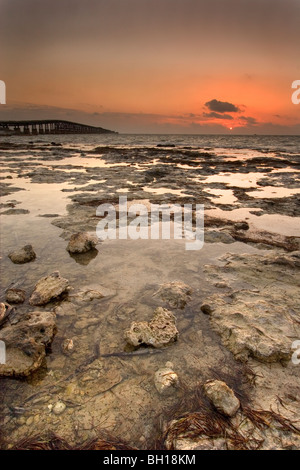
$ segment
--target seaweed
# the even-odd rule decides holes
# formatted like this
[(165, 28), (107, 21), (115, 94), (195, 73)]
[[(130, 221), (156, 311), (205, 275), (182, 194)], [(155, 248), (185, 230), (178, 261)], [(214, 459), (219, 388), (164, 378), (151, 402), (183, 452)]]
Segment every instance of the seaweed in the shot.
[(10, 450), (137, 450), (124, 441), (113, 437), (106, 433), (99, 436), (93, 439), (88, 440), (79, 445), (71, 445), (64, 439), (54, 433), (49, 433), (42, 436), (36, 435), (22, 439), (12, 446)]

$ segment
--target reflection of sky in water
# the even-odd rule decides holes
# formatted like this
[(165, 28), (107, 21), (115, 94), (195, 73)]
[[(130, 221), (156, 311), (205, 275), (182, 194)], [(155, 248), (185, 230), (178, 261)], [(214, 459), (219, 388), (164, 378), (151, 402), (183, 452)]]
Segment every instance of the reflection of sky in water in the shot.
[(228, 190), (216, 189), (205, 188), (205, 191), (210, 194), (217, 196), (218, 197), (212, 198), (212, 202), (219, 204), (233, 204), (238, 203), (237, 199), (234, 195), (232, 190)]
[[(121, 417), (119, 406), (125, 408), (135, 386), (139, 389), (141, 375), (144, 381), (168, 360), (175, 361), (177, 374), (191, 378), (195, 370), (188, 366), (184, 355), (193, 342), (188, 337), (199, 330), (206, 340), (206, 325), (204, 316), (199, 315), (199, 302), (203, 302), (202, 294), (211, 288), (203, 270), (203, 265), (214, 263), (228, 248), (221, 244), (207, 244), (198, 252), (185, 251), (185, 240), (108, 240), (98, 246), (99, 252), (94, 252), (91, 257), (72, 258), (66, 250), (67, 241), (60, 237), (63, 230), (52, 225), (51, 219), (38, 217), (43, 214), (66, 214), (66, 205), (72, 202), (61, 189), (71, 189), (74, 185), (71, 179), (62, 183), (31, 183), (28, 179), (14, 178), (6, 182), (25, 189), (2, 198), (3, 203), (13, 200), (22, 201), (16, 207), (30, 210), (30, 214), (2, 216), (1, 239), (3, 259), (2, 284), (5, 288), (13, 282), (20, 282), (20, 287), (30, 292), (38, 279), (57, 270), (68, 279), (74, 291), (99, 281), (105, 287), (117, 291), (114, 298), (79, 306), (72, 322), (67, 318), (57, 316), (58, 333), (52, 345), (52, 352), (47, 357), (47, 370), (54, 375), (53, 380), (50, 375), (31, 386), (31, 394), (45, 386), (48, 399), (53, 404), (59, 399), (70, 399), (69, 395), (62, 389), (57, 393), (48, 387), (64, 376), (68, 375), (87, 359), (93, 351), (95, 345), (101, 344), (101, 353), (122, 351), (124, 347), (123, 333), (133, 320), (149, 320), (155, 304), (153, 293), (161, 283), (181, 279), (194, 289), (189, 316), (178, 315), (178, 329), (183, 332), (176, 347), (167, 348), (156, 356), (130, 358), (129, 366), (116, 361), (109, 363), (109, 369), (100, 372), (106, 380), (110, 373), (121, 370), (122, 374), (132, 382), (126, 390), (126, 379), (111, 392), (101, 396), (101, 406), (95, 407), (101, 416), (102, 403), (104, 412)], [(285, 235), (300, 235), (300, 219), (276, 214), (257, 216), (249, 211), (260, 212), (258, 208), (238, 208), (232, 211), (223, 211), (219, 208), (204, 211), (206, 214), (236, 220), (247, 219), (251, 226)], [(255, 187), (257, 180), (266, 176), (262, 173), (221, 173), (202, 178), (199, 174), (197, 180), (212, 197), (216, 204), (238, 204), (230, 186), (237, 186), (245, 188)], [(77, 154), (62, 160), (43, 160), (40, 154), (38, 162), (47, 167), (64, 165), (76, 165), (88, 168), (97, 167), (109, 168), (121, 165), (106, 163), (103, 157), (87, 158)], [(32, 263), (16, 266), (7, 257), (7, 252), (31, 242), (37, 254), (37, 259)], [(90, 149), (101, 142), (111, 142), (112, 137), (88, 137), (93, 144), (82, 145), (83, 136), (51, 136), (51, 140), (66, 142), (71, 138), (76, 142), (68, 145), (73, 148)], [(252, 197), (276, 197), (295, 194), (297, 190), (268, 186), (249, 193)], [(20, 398), (27, 390), (28, 384), (19, 381), (17, 394), (13, 380), (7, 390), (7, 399), (12, 406), (20, 405)], [(73, 419), (86, 409), (91, 398), (87, 392), (86, 400), (79, 409), (73, 408), (65, 413), (64, 425), (69, 427)], [(144, 190), (153, 194), (185, 196), (184, 189), (155, 188), (145, 186)], [(61, 344), (66, 335), (74, 338), (75, 350), (74, 355), (69, 357), (62, 355)], [(231, 253), (262, 253), (255, 248), (243, 243), (233, 243), (230, 247)], [(209, 350), (205, 350), (205, 340), (203, 346), (192, 349), (193, 359), (207, 361)], [(263, 155), (259, 152), (219, 149), (218, 153), (248, 156)], [(118, 143), (140, 141), (140, 146), (145, 144), (144, 137), (115, 136)], [(153, 417), (157, 411), (157, 399), (150, 391), (147, 405)], [(126, 183), (133, 186), (138, 183), (126, 181), (126, 176), (116, 193), (127, 193)], [(32, 413), (49, 414), (48, 407), (43, 403), (37, 406)], [(228, 189), (209, 188), (209, 183), (228, 183)], [(149, 159), (147, 163), (135, 164), (136, 172), (154, 163)], [(92, 394), (99, 395), (97, 379), (90, 387)], [(178, 167), (192, 175), (193, 168), (180, 163)], [(213, 359), (218, 365), (223, 357), (214, 349)], [(86, 385), (78, 379), (77, 389), (84, 392)], [(135, 402), (129, 412), (141, 412)], [(182, 136), (181, 141), (197, 142), (197, 138), (186, 138)], [(136, 200), (129, 203), (145, 203), (150, 207), (149, 200)], [(212, 144), (217, 141), (216, 137), (204, 138)], [(154, 143), (162, 137), (146, 137)], [(53, 432), (58, 431), (55, 420), (51, 425)], [(84, 327), (76, 327), (76, 321), (84, 323)], [(81, 394), (71, 397), (76, 403)], [(86, 184), (77, 186), (85, 187), (94, 181), (90, 179)], [(91, 318), (95, 326), (86, 326)], [(144, 424), (148, 425), (151, 420), (147, 416)], [(106, 180), (95, 180), (98, 185)], [(288, 171), (279, 168), (278, 172)], [(207, 338), (211, 339), (211, 330)]]
[(247, 220), (251, 226), (257, 229), (268, 231), (287, 236), (299, 236), (300, 230), (300, 217), (293, 217), (277, 214), (270, 214), (256, 215), (249, 212), (255, 212), (260, 213), (260, 208), (238, 208), (231, 211), (224, 211), (218, 207), (214, 209), (205, 210), (205, 214), (215, 217), (225, 218), (231, 220)]
[(183, 197), (190, 196), (181, 190), (177, 190), (164, 187), (156, 188), (145, 186), (144, 185), (143, 190), (157, 195), (171, 194)]
[(257, 182), (262, 178), (267, 175), (263, 173), (225, 173), (221, 172), (220, 174), (207, 176), (204, 183), (223, 183), (229, 186), (235, 186), (243, 188), (251, 188), (256, 186)]
[[(30, 210), (29, 216), (33, 217), (34, 216), (47, 213), (65, 213), (66, 204), (70, 202), (61, 190), (66, 187), (66, 183), (61, 183), (51, 184), (43, 183), (36, 184), (22, 181), (21, 183), (19, 179), (12, 185), (25, 189), (23, 190), (1, 198), (2, 202), (5, 203), (13, 199), (16, 199), (22, 203), (18, 205), (18, 208), (22, 208)], [(7, 223), (9, 219), (4, 223)]]
[(255, 191), (253, 191), (249, 194), (251, 197), (263, 199), (268, 198), (278, 198), (289, 197), (296, 194), (300, 194), (300, 189), (298, 188), (287, 188), (281, 187), (267, 186)]

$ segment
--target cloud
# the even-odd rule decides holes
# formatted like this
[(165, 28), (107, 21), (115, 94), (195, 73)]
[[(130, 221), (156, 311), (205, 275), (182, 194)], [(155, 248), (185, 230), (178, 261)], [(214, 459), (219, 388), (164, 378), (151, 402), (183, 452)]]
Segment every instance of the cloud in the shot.
[(205, 105), (210, 111), (219, 113), (234, 112), (238, 112), (240, 111), (238, 107), (231, 103), (221, 101), (214, 99), (213, 100), (206, 102)]
[(224, 119), (229, 120), (233, 120), (233, 117), (231, 115), (227, 114), (222, 114), (215, 112), (212, 112), (208, 113), (203, 113), (203, 117), (207, 118)]
[[(39, 105), (32, 103), (23, 103), (14, 101), (9, 105), (4, 105), (0, 106), (0, 120), (60, 119), (92, 125), (118, 131), (118, 132), (131, 134), (135, 133), (164, 134), (174, 134), (178, 133), (183, 134), (226, 134), (230, 133), (228, 124), (230, 122), (234, 130), (234, 134), (253, 134), (255, 124), (255, 133), (259, 134), (300, 135), (300, 122), (294, 125), (281, 125), (270, 122), (256, 121), (252, 116), (239, 116), (235, 121), (226, 121), (229, 115), (224, 113), (216, 117), (219, 113), (214, 112), (202, 114), (188, 113), (180, 115), (148, 113), (136, 113), (112, 111), (94, 112), (83, 111), (78, 109), (62, 108), (46, 105)], [(204, 118), (204, 114), (209, 116)]]
[(257, 125), (258, 123), (256, 119), (252, 117), (242, 116), (241, 115), (240, 120), (241, 120), (245, 122), (246, 124), (251, 125)]

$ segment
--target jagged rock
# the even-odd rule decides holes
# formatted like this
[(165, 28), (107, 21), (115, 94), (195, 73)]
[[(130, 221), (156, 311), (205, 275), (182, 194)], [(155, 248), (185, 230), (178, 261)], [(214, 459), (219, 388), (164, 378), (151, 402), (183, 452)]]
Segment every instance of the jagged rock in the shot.
[(0, 303), (0, 322), (3, 318), (4, 319), (6, 312), (6, 307), (4, 303)]
[(230, 244), (235, 242), (235, 240), (229, 233), (221, 231), (210, 230), (206, 232), (205, 233), (204, 239), (205, 243), (219, 243)]
[(191, 292), (192, 294), (192, 289), (187, 285), (182, 282), (175, 281), (167, 283), (161, 285), (159, 290), (154, 294), (159, 297), (168, 303), (171, 307), (175, 308), (179, 308), (183, 309), (188, 301), (190, 300)]
[[(253, 229), (246, 231), (236, 230), (231, 233), (236, 241), (241, 241), (245, 243), (254, 243), (260, 245), (273, 246), (282, 248), (290, 252), (300, 249), (300, 240), (298, 237), (282, 235), (274, 232), (269, 232), (265, 230)], [(256, 212), (255, 213), (256, 216), (261, 215)]]
[[(283, 360), (287, 361), (291, 359), (292, 352), (291, 348), (292, 338), (300, 337), (299, 317), (300, 311), (299, 284), (298, 268), (295, 263), (296, 256), (285, 254), (278, 264), (278, 254), (273, 253), (265, 255), (226, 255), (219, 259), (226, 262), (225, 266), (210, 266), (207, 270), (210, 279), (212, 280), (223, 274), (231, 280), (231, 286), (235, 290), (229, 295), (213, 295), (205, 301), (211, 308), (210, 319), (213, 327), (221, 337), (224, 345), (241, 361), (247, 361), (250, 356), (262, 362), (277, 362)], [(280, 281), (278, 288), (274, 289), (274, 284)], [(281, 267), (284, 260), (284, 269)]]
[(31, 296), (29, 301), (30, 305), (38, 306), (40, 305), (44, 305), (51, 301), (52, 299), (56, 298), (68, 290), (69, 284), (68, 280), (61, 277), (58, 271), (39, 280), (36, 285), (34, 291)]
[(213, 380), (205, 383), (203, 388), (206, 395), (215, 408), (221, 413), (226, 416), (231, 417), (235, 415), (240, 407), (240, 403), (238, 399), (235, 395), (232, 389), (229, 388), (226, 383), (218, 380)]
[(74, 343), (72, 339), (66, 338), (62, 343), (61, 348), (63, 353), (66, 354), (71, 354), (74, 350)]
[(245, 222), (238, 222), (234, 224), (234, 228), (237, 230), (249, 230), (249, 225), (248, 223), (244, 221)]
[(212, 308), (209, 304), (202, 304), (200, 308), (203, 313), (207, 315), (213, 314), (212, 313), (213, 309)]
[(125, 331), (125, 338), (128, 343), (136, 347), (145, 344), (158, 348), (169, 345), (177, 340), (179, 334), (175, 323), (176, 319), (173, 313), (165, 309), (158, 307), (154, 312), (152, 320), (149, 322), (133, 322), (129, 330)]
[(65, 411), (66, 407), (65, 403), (64, 403), (61, 401), (60, 401), (56, 403), (52, 409), (52, 411), (55, 415), (59, 415), (63, 413)]
[(158, 392), (162, 395), (167, 395), (173, 392), (179, 381), (178, 376), (173, 370), (173, 365), (171, 362), (167, 362), (165, 366), (157, 371), (155, 372), (154, 380), (155, 386)]
[(291, 356), (291, 337), (289, 333), (294, 331), (292, 321), (288, 316), (285, 308), (277, 307), (269, 304), (267, 297), (264, 301), (258, 294), (245, 292), (231, 294), (234, 298), (234, 304), (229, 306), (224, 299), (219, 299), (219, 305), (215, 308), (211, 317), (213, 323), (216, 327), (217, 332), (221, 335), (223, 342), (234, 355), (238, 359), (245, 361), (252, 357), (264, 362), (276, 362), (282, 360), (289, 360)]
[(4, 341), (6, 348), (6, 363), (0, 366), (0, 376), (22, 377), (27, 376), (38, 369), (42, 364), (45, 358), (47, 349), (51, 344), (56, 332), (55, 315), (50, 312), (32, 312), (24, 317), (20, 322), (14, 325), (10, 325), (4, 328), (0, 332), (0, 340)]
[(73, 234), (70, 239), (68, 244), (67, 249), (70, 253), (85, 253), (95, 248), (96, 244), (98, 243), (98, 239), (96, 235), (89, 234), (88, 232), (80, 232)]
[(23, 247), (10, 253), (9, 254), (8, 256), (14, 264), (22, 264), (35, 260), (36, 256), (36, 254), (33, 249), (32, 245), (27, 245)]
[(155, 165), (156, 166), (145, 171), (144, 175), (145, 177), (145, 181), (147, 182), (151, 181), (155, 178), (156, 179), (160, 179), (166, 176), (168, 172), (166, 168), (161, 166)]
[(10, 303), (15, 304), (23, 303), (25, 300), (26, 296), (26, 292), (23, 290), (21, 289), (11, 288), (6, 291), (6, 301)]
[(9, 209), (1, 213), (1, 215), (21, 215), (30, 213), (30, 211), (25, 209), (17, 209), (11, 208), (13, 209)]
[(14, 311), (14, 308), (10, 305), (7, 303), (0, 303), (0, 326), (4, 324), (8, 319), (10, 314)]

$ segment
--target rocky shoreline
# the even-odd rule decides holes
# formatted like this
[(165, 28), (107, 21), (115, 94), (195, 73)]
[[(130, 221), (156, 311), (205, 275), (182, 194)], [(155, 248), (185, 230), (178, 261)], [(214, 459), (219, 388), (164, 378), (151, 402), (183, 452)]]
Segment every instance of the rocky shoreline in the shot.
[[(197, 449), (299, 449), (299, 367), (292, 363), (292, 343), (300, 338), (299, 318), (300, 238), (297, 229), (285, 232), (284, 221), (297, 222), (299, 216), (299, 155), (268, 154), (235, 160), (204, 150), (168, 147), (128, 149), (102, 146), (86, 151), (55, 144), (38, 142), (33, 144), (0, 144), (0, 157), (3, 164), (1, 212), (6, 229), (1, 253), (4, 269), (1, 298), (0, 339), (7, 344), (7, 363), (0, 366), (0, 383), (3, 448), (12, 448), (27, 435), (53, 431), (72, 446), (79, 446), (88, 439), (95, 439), (105, 430), (116, 437), (125, 436), (128, 445), (136, 448)], [(150, 203), (201, 203), (205, 205), (205, 247), (195, 255), (185, 254), (182, 241), (112, 241), (99, 243), (94, 234), (97, 223), (96, 208), (101, 203), (113, 204), (118, 212), (119, 194), (126, 194), (129, 200)], [(54, 195), (51, 212), (33, 213), (36, 202), (29, 199), (31, 188), (54, 187), (66, 198), (66, 210), (60, 211)], [(17, 243), (10, 238), (16, 218), (25, 233)], [(283, 217), (282, 227), (274, 231), (264, 216)], [(239, 179), (240, 184), (216, 181), (225, 174)], [(241, 175), (251, 175), (254, 184), (246, 185)], [(271, 186), (275, 197), (263, 197)], [(36, 235), (31, 227), (42, 227)], [(158, 420), (164, 424), (157, 430)]]

